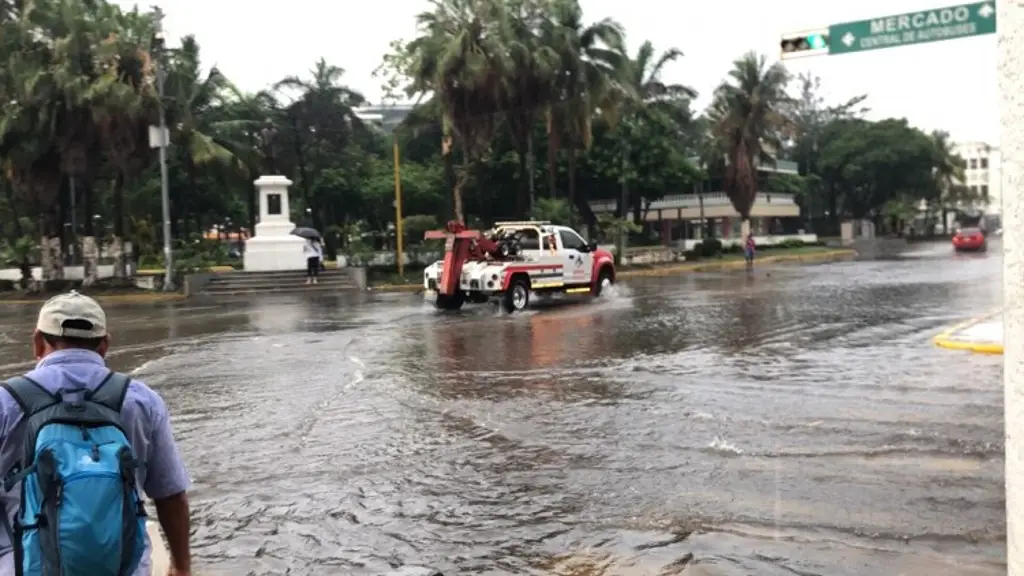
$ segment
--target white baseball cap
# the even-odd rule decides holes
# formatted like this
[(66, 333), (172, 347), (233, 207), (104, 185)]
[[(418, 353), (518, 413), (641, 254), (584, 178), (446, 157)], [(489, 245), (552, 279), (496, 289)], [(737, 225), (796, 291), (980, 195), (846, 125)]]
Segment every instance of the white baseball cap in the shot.
[[(101, 338), (107, 335), (105, 312), (94, 299), (74, 291), (51, 298), (44, 303), (40, 311), (37, 324), (37, 330), (51, 336), (88, 339), (95, 338)], [(64, 326), (69, 320), (82, 326), (68, 327)], [(85, 328), (86, 322), (91, 328)]]

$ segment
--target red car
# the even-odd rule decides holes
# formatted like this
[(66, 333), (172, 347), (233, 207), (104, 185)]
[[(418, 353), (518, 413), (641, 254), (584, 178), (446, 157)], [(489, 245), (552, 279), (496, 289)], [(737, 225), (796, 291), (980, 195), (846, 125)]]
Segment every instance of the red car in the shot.
[(964, 228), (957, 231), (952, 239), (954, 250), (958, 252), (965, 251), (985, 251), (987, 248), (986, 238), (981, 230), (977, 228)]

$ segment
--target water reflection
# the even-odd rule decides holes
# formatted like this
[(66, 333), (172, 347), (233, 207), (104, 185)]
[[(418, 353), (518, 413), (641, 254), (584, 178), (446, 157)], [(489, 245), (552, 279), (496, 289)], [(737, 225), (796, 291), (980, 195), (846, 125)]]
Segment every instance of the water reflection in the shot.
[(610, 329), (616, 320), (576, 305), (569, 305), (513, 317), (505, 316), (483, 317), (461, 322), (444, 317), (438, 323), (426, 322), (403, 333), (401, 362), (430, 393), (452, 398), (480, 398), (546, 390), (552, 396), (585, 394), (591, 396), (614, 393), (597, 375), (579, 367), (586, 367), (611, 355), (616, 342), (615, 331)]

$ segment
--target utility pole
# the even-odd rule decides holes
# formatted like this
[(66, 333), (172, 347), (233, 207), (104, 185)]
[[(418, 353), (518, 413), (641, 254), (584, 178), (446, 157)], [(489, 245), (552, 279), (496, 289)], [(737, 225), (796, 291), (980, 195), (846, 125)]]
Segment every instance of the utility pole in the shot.
[(628, 221), (629, 207), (628, 179), (627, 175), (629, 164), (630, 145), (629, 140), (630, 134), (628, 121), (623, 118), (623, 140), (621, 164), (621, 213), (620, 232), (618, 236), (616, 250), (617, 264), (621, 266), (625, 261), (625, 253), (627, 242), (627, 235), (626, 222)]
[(166, 72), (161, 62), (164, 48), (164, 40), (162, 32), (158, 31), (154, 38), (154, 46), (158, 52), (154, 60), (160, 109), (159, 110), (160, 119), (158, 143), (161, 178), (161, 193), (163, 228), (163, 247), (165, 262), (165, 275), (163, 290), (169, 292), (176, 290), (173, 275), (173, 254), (171, 238), (171, 223), (169, 193), (169, 183), (166, 150), (169, 143), (169, 135), (166, 123), (166, 114), (164, 103)]
[(705, 215), (703, 192), (703, 181), (695, 184), (695, 192), (698, 197), (699, 205), (700, 236), (701, 243), (704, 240), (707, 230)]
[(392, 132), (393, 146), (394, 168), (394, 190), (395, 196), (394, 205), (396, 213), (395, 218), (396, 244), (396, 261), (399, 278), (404, 278), (404, 249), (403, 242), (404, 238), (402, 208), (402, 193), (400, 167), (400, 151), (399, 142), (397, 138), (397, 132)]
[(616, 255), (620, 266), (625, 262), (625, 252), (627, 241), (627, 232), (625, 224), (628, 218), (629, 207), (628, 206), (628, 185), (627, 176), (629, 149), (629, 145), (628, 140), (624, 142), (621, 162), (622, 166), (621, 171), (621, 215), (620, 232), (617, 239)]
[(77, 264), (79, 251), (78, 244), (77, 219), (76, 194), (76, 180), (72, 175), (69, 179), (70, 211), (71, 245), (72, 254), (71, 265)]
[(1004, 226), (1003, 249), (1004, 398), (1007, 569), (1009, 576), (1024, 576), (1024, 56), (1024, 5), (1019, 1), (1004, 0), (996, 3), (998, 27), (997, 73), (1000, 102), (1000, 148), (1002, 152), (1002, 179)]

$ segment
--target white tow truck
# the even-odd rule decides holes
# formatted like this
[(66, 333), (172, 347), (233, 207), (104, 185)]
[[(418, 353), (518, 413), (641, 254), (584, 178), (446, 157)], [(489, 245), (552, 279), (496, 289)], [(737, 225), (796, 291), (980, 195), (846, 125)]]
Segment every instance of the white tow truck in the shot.
[(424, 288), (428, 298), (433, 298), (437, 308), (456, 311), (467, 301), (478, 303), (496, 301), (508, 312), (518, 312), (528, 307), (531, 293), (547, 294), (554, 293), (600, 295), (601, 290), (615, 282), (615, 270), (611, 253), (587, 242), (572, 228), (539, 221), (499, 222), (487, 233), (468, 230), (459, 222), (450, 222), (445, 230), (426, 232), (426, 239), (445, 239), (445, 258), (427, 267), (424, 272)]

